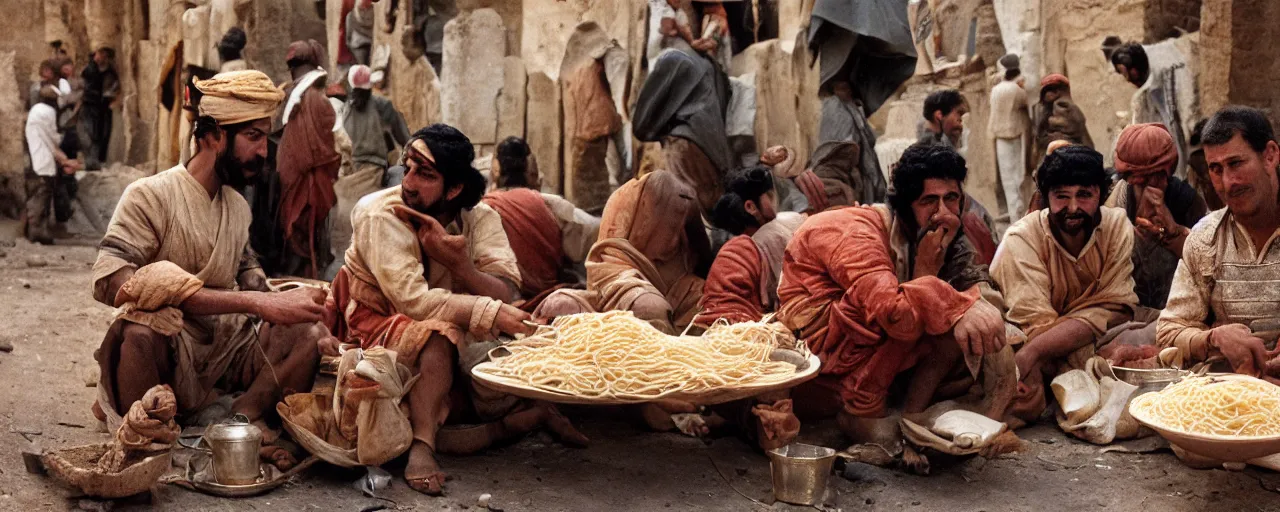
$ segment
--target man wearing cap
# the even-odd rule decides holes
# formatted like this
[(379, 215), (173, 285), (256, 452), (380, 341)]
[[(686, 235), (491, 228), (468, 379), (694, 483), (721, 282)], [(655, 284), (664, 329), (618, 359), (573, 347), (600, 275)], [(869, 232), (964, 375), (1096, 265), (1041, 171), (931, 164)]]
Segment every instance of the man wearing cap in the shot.
[(1000, 59), (1000, 64), (1005, 68), (1004, 79), (992, 89), (991, 95), (990, 130), (995, 139), (996, 154), (1000, 180), (1005, 194), (1006, 206), (1011, 222), (1016, 221), (1024, 210), (1021, 188), (1026, 171), (1026, 157), (1024, 139), (1028, 123), (1027, 98), (1025, 88), (1025, 79), (1020, 72), (1018, 55), (1008, 54)]
[(1179, 159), (1172, 136), (1161, 123), (1131, 125), (1121, 132), (1115, 146), (1114, 165), (1122, 180), (1115, 185), (1106, 205), (1115, 208), (1123, 208), (1134, 225), (1136, 234), (1133, 253), (1135, 289), (1141, 306), (1158, 310), (1164, 308), (1175, 269), (1183, 253), (1183, 245), (1190, 230), (1207, 212), (1205, 201), (1188, 183), (1172, 175)]
[(1034, 145), (1031, 164), (1033, 168), (1038, 167), (1046, 155), (1049, 143), (1056, 140), (1065, 140), (1075, 144), (1080, 144), (1093, 148), (1093, 142), (1088, 132), (1084, 114), (1072, 100), (1069, 80), (1061, 74), (1049, 74), (1040, 81), (1040, 98), (1038, 103), (1032, 106), (1032, 125)]
[(347, 135), (351, 139), (353, 165), (348, 173), (340, 175), (334, 186), (337, 201), (332, 214), (331, 251), (333, 259), (325, 273), (325, 278), (331, 280), (344, 261), (344, 254), (350, 243), (352, 230), (350, 212), (360, 198), (383, 188), (386, 184), (385, 173), (389, 163), (387, 154), (397, 147), (403, 148), (410, 138), (404, 119), (388, 98), (373, 94), (372, 87), (376, 74), (366, 65), (355, 65), (348, 70), (347, 77), (351, 90), (344, 109), (341, 122)]
[(327, 73), (321, 66), (327, 59), (323, 46), (314, 40), (296, 41), (289, 46), (287, 60), (294, 81), (285, 88), (287, 97), (280, 121), (283, 126), (276, 159), (276, 170), (279, 176), (280, 193), (278, 211), (274, 218), (280, 228), (285, 248), (278, 267), (271, 269), (276, 273), (313, 278), (320, 278), (331, 257), (326, 219), (337, 200), (334, 189), (342, 159), (334, 132), (340, 129), (335, 111), (324, 92)]
[(248, 244), (251, 209), (236, 189), (264, 168), (271, 119), (284, 95), (264, 73), (239, 70), (194, 83), (202, 95), (194, 130), (196, 153), (185, 163), (128, 185), (112, 218), (93, 267), (93, 298), (118, 310), (115, 319), (95, 356), (102, 368), (95, 414), (114, 428), (127, 408), (155, 385), (166, 384), (173, 388), (180, 417), (193, 422), (219, 421), (236, 412), (259, 421), (288, 390), (310, 390), (319, 356), (317, 342), (329, 335), (322, 323), (325, 293), (306, 288), (277, 293), (265, 292), (265, 279)]
[(45, 244), (53, 244), (53, 237), (50, 230), (50, 211), (53, 210), (54, 220), (60, 225), (71, 217), (70, 198), (66, 197), (65, 188), (58, 186), (59, 179), (68, 179), (64, 175), (73, 174), (82, 167), (80, 162), (69, 157), (60, 149), (56, 106), (60, 96), (55, 86), (46, 85), (41, 88), (38, 96), (39, 102), (32, 106), (28, 114), (25, 126), (26, 145), (32, 166), (26, 172), (26, 189), (27, 195), (24, 232), (29, 241)]

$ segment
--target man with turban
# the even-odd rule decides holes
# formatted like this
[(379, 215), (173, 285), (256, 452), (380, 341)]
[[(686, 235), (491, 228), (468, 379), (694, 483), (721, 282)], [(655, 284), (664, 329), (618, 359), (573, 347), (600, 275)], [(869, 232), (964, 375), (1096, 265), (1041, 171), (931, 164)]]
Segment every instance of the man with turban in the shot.
[[(238, 412), (257, 422), (290, 390), (310, 390), (319, 356), (318, 342), (329, 335), (323, 324), (325, 293), (307, 287), (279, 293), (266, 292), (265, 278), (249, 245), (250, 207), (237, 189), (264, 168), (271, 119), (284, 95), (263, 72), (238, 70), (195, 82), (199, 106), (194, 128), (195, 153), (187, 162), (127, 186), (102, 241), (93, 270), (93, 295), (98, 301), (119, 310), (96, 356), (102, 368), (95, 414), (115, 428), (123, 411), (155, 385), (168, 384), (173, 388), (180, 417), (199, 422), (218, 421)], [(231, 401), (229, 393), (242, 393)]]
[(319, 278), (331, 258), (326, 220), (337, 199), (334, 188), (343, 158), (338, 149), (335, 133), (339, 128), (336, 114), (325, 93), (327, 72), (320, 66), (327, 60), (324, 48), (314, 40), (296, 41), (289, 46), (287, 60), (293, 80), (286, 88), (287, 99), (280, 120), (282, 131), (276, 158), (276, 167), (280, 189), (278, 211), (274, 219), (281, 231), (284, 253), (276, 273), (313, 278)]
[[(1045, 76), (1040, 83), (1039, 102), (1032, 106), (1032, 136), (1034, 144), (1031, 162), (1032, 167), (1038, 167), (1046, 155), (1049, 143), (1058, 140), (1065, 140), (1075, 144), (1080, 144), (1093, 148), (1093, 142), (1088, 131), (1085, 116), (1071, 98), (1070, 81), (1064, 76), (1056, 73)], [(1025, 188), (1035, 188), (1031, 181), (1025, 183)]]
[(1106, 204), (1111, 207), (1124, 209), (1135, 228), (1136, 235), (1133, 253), (1135, 289), (1141, 306), (1159, 311), (1165, 307), (1174, 272), (1183, 253), (1183, 246), (1191, 227), (1207, 214), (1206, 202), (1189, 184), (1173, 175), (1178, 162), (1178, 153), (1172, 136), (1163, 125), (1155, 123), (1126, 126), (1119, 136), (1115, 145), (1114, 164), (1121, 181), (1117, 182)]

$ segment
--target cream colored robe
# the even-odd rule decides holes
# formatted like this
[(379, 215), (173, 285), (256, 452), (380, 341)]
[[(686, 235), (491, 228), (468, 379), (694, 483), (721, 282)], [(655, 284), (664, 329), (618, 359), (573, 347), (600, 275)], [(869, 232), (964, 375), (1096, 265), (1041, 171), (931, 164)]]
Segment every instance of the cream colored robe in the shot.
[[(239, 274), (259, 268), (248, 244), (251, 215), (247, 201), (231, 187), (225, 186), (211, 199), (207, 191), (183, 166), (179, 165), (150, 177), (143, 178), (128, 186), (117, 206), (102, 242), (93, 270), (94, 299), (113, 307), (115, 298), (106, 296), (109, 276), (124, 268), (137, 269), (157, 261), (167, 261), (194, 275), (207, 288), (235, 290)], [(257, 319), (238, 314), (183, 318), (182, 331), (172, 338), (177, 360), (174, 391), (181, 411), (197, 410), (217, 398), (213, 386), (241, 357), (256, 338)]]
[(1117, 313), (1132, 313), (1137, 302), (1132, 275), (1133, 228), (1124, 210), (1102, 206), (1102, 221), (1078, 257), (1072, 257), (1054, 237), (1049, 226), (1049, 209), (1044, 209), (1031, 213), (1010, 227), (993, 260), (990, 274), (1000, 287), (1007, 307), (1006, 319), (1026, 333), (1029, 341), (1067, 317), (1088, 323), (1096, 335), (1103, 335)]

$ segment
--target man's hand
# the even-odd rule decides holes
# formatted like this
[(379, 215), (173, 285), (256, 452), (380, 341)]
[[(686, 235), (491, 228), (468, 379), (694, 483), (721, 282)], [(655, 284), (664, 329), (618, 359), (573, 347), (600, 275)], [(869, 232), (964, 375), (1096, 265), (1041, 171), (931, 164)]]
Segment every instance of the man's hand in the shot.
[(318, 322), (324, 319), (325, 311), (324, 305), (327, 295), (324, 290), (312, 287), (301, 287), (283, 292), (266, 292), (260, 294), (255, 309), (256, 314), (266, 322), (276, 325), (290, 325), (304, 323)]
[(957, 235), (960, 224), (960, 218), (943, 208), (930, 219), (931, 229), (924, 236), (918, 246), (915, 264), (914, 278), (929, 276), (936, 277), (943, 267), (947, 250)]
[(504, 303), (500, 307), (497, 315), (495, 319), (494, 328), (499, 333), (503, 333), (511, 335), (527, 335), (531, 334), (535, 331), (534, 327), (526, 322), (531, 321), (531, 315), (513, 306)]
[(675, 18), (665, 17), (660, 20), (660, 33), (665, 36), (670, 37), (677, 37), (679, 34)]
[(821, 180), (812, 170), (806, 170), (792, 180), (806, 198), (813, 213), (819, 213), (825, 211), (829, 206), (829, 202), (824, 183)]
[(980, 356), (997, 352), (1003, 348), (1006, 342), (1004, 321), (1001, 312), (990, 304), (982, 300), (977, 300), (965, 313), (956, 324), (953, 333), (957, 343), (964, 354)]
[(1210, 332), (1209, 344), (1219, 350), (1227, 359), (1236, 373), (1257, 377), (1261, 374), (1262, 370), (1267, 368), (1268, 359), (1263, 340), (1254, 336), (1248, 327), (1240, 324), (1228, 324), (1213, 328)]
[(706, 37), (695, 40), (690, 45), (696, 50), (709, 54), (715, 54), (718, 48), (718, 43), (714, 38)]
[(74, 175), (75, 173), (83, 168), (83, 164), (78, 160), (68, 160), (62, 163), (61, 167), (64, 174), (69, 175)]
[(1149, 239), (1160, 240), (1162, 227), (1168, 235), (1175, 233), (1179, 226), (1174, 220), (1170, 211), (1164, 201), (1164, 191), (1156, 188), (1146, 187), (1141, 194), (1137, 217), (1135, 222), (1138, 235)]
[(433, 261), (440, 263), (455, 274), (460, 274), (469, 266), (473, 264), (468, 251), (465, 237), (458, 235), (449, 235), (442, 225), (434, 218), (405, 206), (394, 206), (395, 215), (415, 229), (419, 244), (424, 254)]

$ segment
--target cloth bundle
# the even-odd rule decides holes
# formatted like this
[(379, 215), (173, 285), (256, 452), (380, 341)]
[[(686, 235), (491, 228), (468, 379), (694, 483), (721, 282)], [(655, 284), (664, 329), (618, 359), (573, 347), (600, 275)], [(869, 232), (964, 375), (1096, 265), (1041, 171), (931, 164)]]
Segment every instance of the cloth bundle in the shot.
[(194, 85), (203, 95), (199, 103), (199, 115), (212, 117), (221, 125), (232, 125), (273, 116), (285, 96), (283, 91), (274, 84), (268, 76), (260, 71), (252, 70), (221, 73), (208, 80), (196, 80)]
[(167, 336), (173, 336), (181, 332), (183, 325), (183, 313), (176, 307), (200, 290), (205, 285), (202, 281), (172, 262), (163, 260), (139, 268), (121, 288), (117, 293), (116, 302), (121, 304), (115, 314), (115, 319), (122, 319), (149, 327), (158, 332)]
[(1060, 427), (1066, 432), (1078, 438), (1097, 444), (1108, 444), (1117, 439), (1128, 439), (1151, 433), (1139, 424), (1128, 412), (1127, 405), (1138, 386), (1118, 380), (1104, 358), (1096, 356), (1087, 361), (1083, 370), (1078, 369), (1065, 372), (1052, 380), (1051, 388), (1059, 405), (1057, 419)]
[(132, 463), (156, 453), (168, 450), (179, 436), (180, 428), (174, 419), (177, 413), (177, 399), (168, 385), (157, 385), (146, 392), (140, 400), (134, 402), (124, 417), (122, 423), (115, 433), (112, 448), (98, 460), (98, 468), (107, 473), (116, 473), (121, 471)]

